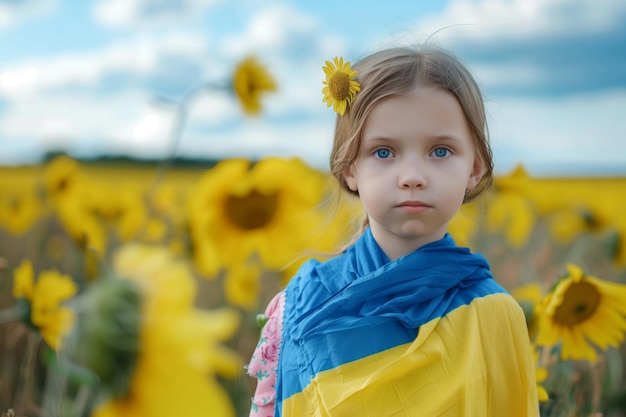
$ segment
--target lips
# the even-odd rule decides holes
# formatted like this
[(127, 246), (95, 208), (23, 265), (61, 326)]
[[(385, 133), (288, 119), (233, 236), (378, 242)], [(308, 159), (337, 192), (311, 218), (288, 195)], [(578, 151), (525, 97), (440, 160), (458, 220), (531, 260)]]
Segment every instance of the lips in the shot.
[(419, 213), (431, 208), (431, 206), (421, 201), (415, 200), (408, 200), (410, 201), (405, 201), (395, 206), (407, 212), (412, 213)]
[(421, 201), (415, 200), (411, 200), (409, 201), (405, 201), (399, 204), (398, 203), (398, 207), (430, 207), (429, 205)]

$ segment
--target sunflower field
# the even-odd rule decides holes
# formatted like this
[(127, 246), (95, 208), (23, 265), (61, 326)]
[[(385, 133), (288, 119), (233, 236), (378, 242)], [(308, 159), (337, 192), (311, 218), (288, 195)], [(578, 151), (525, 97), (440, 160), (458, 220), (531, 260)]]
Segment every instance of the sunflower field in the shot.
[[(17, 415), (102, 416), (150, 415), (245, 416), (254, 387), (243, 369), (258, 339), (257, 315), (305, 259), (333, 254), (352, 237), (362, 215), (358, 202), (342, 196), (328, 175), (295, 158), (230, 159), (205, 168), (172, 167), (156, 181), (156, 168), (145, 165), (81, 162), (63, 155), (37, 166), (0, 168), (0, 407)], [(497, 177), (492, 191), (466, 207), (454, 218), (449, 229), (458, 242), (481, 252), (490, 260), (495, 277), (516, 297), (526, 312), (530, 335), (535, 343), (542, 416), (626, 416), (625, 346), (626, 322), (626, 223), (621, 211), (626, 204), (626, 178), (531, 178), (519, 167), (509, 175)]]
[[(323, 259), (338, 253), (353, 237), (364, 216), (357, 200), (342, 194), (332, 176), (296, 158), (229, 159), (193, 166), (175, 164), (172, 158), (152, 164), (124, 161), (83, 161), (62, 154), (33, 166), (0, 167), (0, 412), (1, 416), (123, 417), (131, 416), (246, 417), (254, 387), (244, 368), (259, 339), (259, 314), (304, 261), (312, 257)], [(491, 190), (459, 211), (448, 229), (458, 243), (485, 254), (496, 278), (518, 300), (526, 315), (529, 334), (534, 346), (542, 417), (626, 416), (626, 215), (626, 178), (537, 178), (528, 175), (521, 164), (509, 174), (498, 176)], [(243, 61), (230, 83), (246, 114), (260, 113), (260, 96), (277, 88), (252, 57)], [(178, 103), (182, 126), (188, 102), (199, 89)], [(172, 132), (172, 156), (181, 138), (181, 129)]]

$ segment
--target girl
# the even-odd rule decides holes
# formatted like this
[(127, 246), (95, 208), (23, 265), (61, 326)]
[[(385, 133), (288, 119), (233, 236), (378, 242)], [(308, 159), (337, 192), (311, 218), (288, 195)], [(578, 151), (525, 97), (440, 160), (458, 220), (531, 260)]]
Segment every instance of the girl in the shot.
[(250, 416), (539, 416), (532, 354), (523, 313), (516, 301), (494, 280), (484, 257), (457, 246), (446, 231), (448, 223), (464, 203), (475, 198), (491, 184), (493, 165), (482, 98), (475, 81), (465, 67), (449, 53), (439, 50), (415, 50), (399, 48), (376, 52), (357, 63), (353, 71), (342, 59), (326, 65), (325, 99), (338, 112), (330, 170), (343, 187), (360, 198), (366, 213), (363, 230), (344, 253), (323, 263), (313, 260), (306, 262), (284, 290), (275, 297), (266, 310), (268, 319), (247, 371), (258, 380)]

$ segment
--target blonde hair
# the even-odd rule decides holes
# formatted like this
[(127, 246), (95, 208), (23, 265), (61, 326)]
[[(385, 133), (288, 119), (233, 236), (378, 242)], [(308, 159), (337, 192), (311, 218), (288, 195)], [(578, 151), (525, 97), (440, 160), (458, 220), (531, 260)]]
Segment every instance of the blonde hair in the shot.
[[(405, 94), (417, 86), (437, 88), (450, 93), (456, 98), (462, 109), (471, 132), (477, 156), (484, 165), (484, 172), (477, 186), (466, 194), (464, 203), (473, 200), (490, 186), (493, 180), (493, 158), (489, 141), (485, 110), (482, 95), (476, 81), (468, 70), (454, 55), (447, 51), (433, 48), (423, 49), (402, 48), (387, 49), (374, 53), (357, 62), (353, 67), (358, 73), (355, 79), (360, 83), (361, 89), (343, 116), (337, 116), (333, 145), (330, 156), (330, 171), (345, 190), (353, 194), (358, 194), (349, 189), (344, 179), (344, 171), (356, 161), (360, 148), (360, 139), (365, 122), (372, 109), (380, 102), (390, 97)], [(358, 235), (368, 226), (365, 220)]]

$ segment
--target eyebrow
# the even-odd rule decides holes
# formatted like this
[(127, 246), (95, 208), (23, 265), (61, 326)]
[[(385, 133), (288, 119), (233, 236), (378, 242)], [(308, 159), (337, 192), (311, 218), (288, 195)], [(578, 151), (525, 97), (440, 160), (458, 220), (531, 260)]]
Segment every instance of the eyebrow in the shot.
[(447, 141), (458, 142), (463, 140), (459, 137), (455, 135), (447, 134), (443, 134), (439, 135), (435, 135), (430, 139), (436, 140)]
[[(443, 133), (444, 134), (440, 134), (427, 137), (426, 140), (433, 141), (433, 142), (442, 141), (459, 142), (463, 139), (455, 135)], [(399, 140), (396, 138), (391, 136), (381, 135), (373, 135), (371, 136), (363, 136), (362, 140), (369, 142), (393, 142)]]

